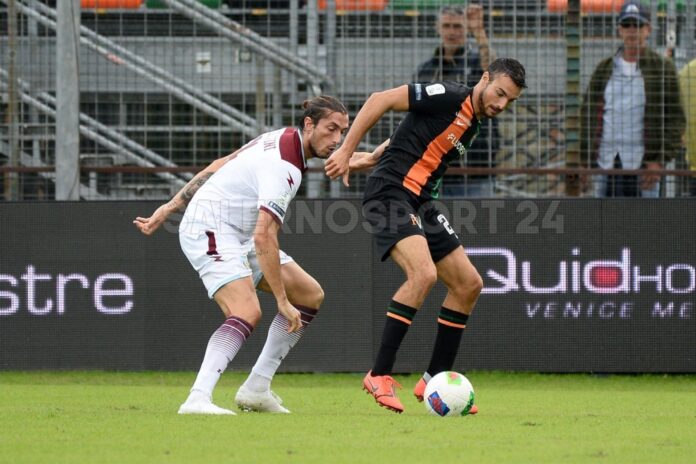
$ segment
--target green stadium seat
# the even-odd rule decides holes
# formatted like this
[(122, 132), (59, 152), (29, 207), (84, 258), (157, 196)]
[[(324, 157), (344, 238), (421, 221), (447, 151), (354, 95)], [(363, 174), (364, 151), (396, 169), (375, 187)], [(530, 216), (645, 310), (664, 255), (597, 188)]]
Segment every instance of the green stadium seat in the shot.
[(465, 1), (443, 0), (390, 0), (390, 6), (392, 10), (416, 10), (420, 11), (425, 10), (439, 10), (444, 5), (457, 5), (466, 6), (467, 2)]
[[(686, 8), (686, 0), (677, 0), (676, 5), (676, 11), (679, 13), (684, 13)], [(660, 12), (666, 12), (667, 10), (667, 0), (658, 0), (657, 6), (657, 10)]]

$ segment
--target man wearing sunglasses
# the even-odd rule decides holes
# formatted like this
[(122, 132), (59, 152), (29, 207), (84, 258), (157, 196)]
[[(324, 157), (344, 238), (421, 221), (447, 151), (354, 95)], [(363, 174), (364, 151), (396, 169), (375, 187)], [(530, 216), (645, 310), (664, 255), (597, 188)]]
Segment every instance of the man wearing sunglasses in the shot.
[[(601, 61), (594, 71), (584, 97), (581, 109), (581, 152), (588, 165), (605, 169), (643, 169), (659, 170), (679, 153), (681, 139), (685, 126), (685, 117), (680, 101), (677, 73), (673, 63), (648, 47), (647, 42), (652, 29), (649, 9), (639, 1), (629, 0), (622, 6), (618, 18), (618, 33), (622, 43), (616, 54)], [(660, 176), (655, 173), (641, 176), (617, 175), (593, 175), (593, 189), (596, 197), (658, 197), (660, 189)]]

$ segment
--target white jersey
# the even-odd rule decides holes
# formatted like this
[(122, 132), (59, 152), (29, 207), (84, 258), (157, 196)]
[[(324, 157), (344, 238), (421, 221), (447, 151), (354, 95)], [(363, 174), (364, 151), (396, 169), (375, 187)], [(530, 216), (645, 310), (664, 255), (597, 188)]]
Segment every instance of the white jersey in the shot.
[(214, 173), (196, 193), (187, 208), (180, 226), (180, 234), (196, 236), (212, 231), (217, 235), (232, 234), (243, 244), (253, 236), (260, 208), (269, 213), (281, 224), (284, 220), (288, 205), (297, 192), (306, 166), (299, 129), (287, 128), (263, 134), (242, 147), (234, 158), (230, 160)]

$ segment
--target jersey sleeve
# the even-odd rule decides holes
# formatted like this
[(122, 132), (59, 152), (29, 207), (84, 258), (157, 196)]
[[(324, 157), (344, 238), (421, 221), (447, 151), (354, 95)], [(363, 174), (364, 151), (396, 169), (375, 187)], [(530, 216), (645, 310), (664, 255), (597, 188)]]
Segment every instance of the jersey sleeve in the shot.
[(259, 188), (258, 209), (265, 211), (273, 216), (276, 221), (280, 223), (284, 221), (289, 204), (296, 194), (301, 182), (301, 173), (296, 167), (284, 161), (279, 161), (267, 167), (258, 174)]
[(409, 111), (423, 113), (437, 113), (451, 111), (456, 111), (468, 94), (468, 88), (453, 82), (436, 82), (432, 83), (413, 83), (408, 85), (409, 99)]

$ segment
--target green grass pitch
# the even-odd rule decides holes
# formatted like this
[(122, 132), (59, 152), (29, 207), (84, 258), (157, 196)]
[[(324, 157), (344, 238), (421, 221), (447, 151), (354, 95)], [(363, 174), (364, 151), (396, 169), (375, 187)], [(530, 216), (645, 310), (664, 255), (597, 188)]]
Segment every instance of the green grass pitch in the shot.
[[(574, 462), (651, 463), (696, 463), (696, 376), (610, 376), (525, 374), (474, 372), (467, 374), (475, 388), (480, 412), (477, 416), (442, 418), (427, 415), (425, 408), (410, 395), (417, 376), (395, 376), (405, 386), (400, 395), (407, 411), (400, 416), (378, 407), (361, 389), (361, 374), (279, 374), (274, 381), (274, 389), (293, 412), (290, 416), (241, 413), (236, 416), (178, 416), (176, 412), (196, 374), (190, 373), (36, 372), (0, 372), (0, 463), (362, 463), (570, 463)], [(246, 378), (244, 373), (225, 373), (217, 389), (215, 402), (224, 407), (232, 407), (236, 387)]]

